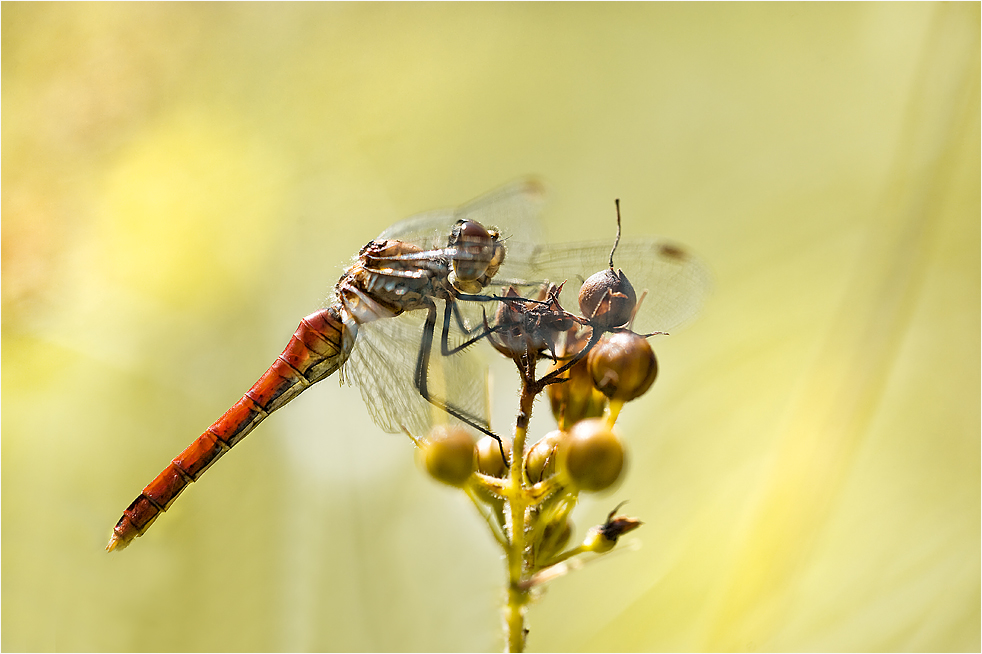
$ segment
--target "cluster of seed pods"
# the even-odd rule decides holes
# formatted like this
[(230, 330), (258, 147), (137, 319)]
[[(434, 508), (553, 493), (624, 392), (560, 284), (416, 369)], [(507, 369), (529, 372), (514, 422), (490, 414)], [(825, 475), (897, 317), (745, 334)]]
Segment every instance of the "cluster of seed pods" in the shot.
[[(549, 567), (583, 552), (603, 553), (613, 547), (618, 537), (642, 524), (636, 519), (610, 514), (604, 523), (590, 529), (580, 545), (567, 549), (574, 531), (570, 516), (580, 493), (609, 490), (622, 477), (626, 456), (624, 443), (612, 429), (623, 403), (638, 398), (650, 388), (657, 374), (657, 361), (646, 337), (629, 329), (637, 304), (636, 293), (622, 270), (615, 271), (612, 265), (586, 279), (579, 292), (580, 316), (568, 312), (559, 305), (557, 288), (542, 289), (538, 297), (524, 303), (512, 288), (504, 296), (515, 300), (501, 303), (489, 331), (489, 339), (497, 350), (515, 361), (523, 381), (523, 391), (536, 395), (545, 390), (558, 427), (521, 452), (513, 452), (511, 439), (486, 436), (477, 441), (464, 427), (441, 426), (419, 443), (421, 463), (433, 478), (464, 490), (487, 509), (486, 514), (500, 542), (508, 545), (508, 504), (516, 490), (509, 482), (513, 465), (521, 465), (521, 492), (525, 493), (525, 569), (530, 579)], [(536, 379), (535, 362), (550, 358), (549, 372)]]

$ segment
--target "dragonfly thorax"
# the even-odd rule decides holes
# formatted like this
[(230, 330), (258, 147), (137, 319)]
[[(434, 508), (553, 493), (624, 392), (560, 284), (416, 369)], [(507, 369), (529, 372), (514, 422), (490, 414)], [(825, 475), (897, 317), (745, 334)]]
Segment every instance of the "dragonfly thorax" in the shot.
[(437, 257), (422, 257), (425, 251), (415, 244), (390, 239), (372, 241), (360, 251), (357, 262), (348, 268), (341, 277), (335, 289), (339, 301), (356, 322), (362, 324), (382, 318), (394, 317), (404, 312), (427, 307), (432, 303), (432, 297), (441, 295), (440, 290), (448, 274), (447, 260)]

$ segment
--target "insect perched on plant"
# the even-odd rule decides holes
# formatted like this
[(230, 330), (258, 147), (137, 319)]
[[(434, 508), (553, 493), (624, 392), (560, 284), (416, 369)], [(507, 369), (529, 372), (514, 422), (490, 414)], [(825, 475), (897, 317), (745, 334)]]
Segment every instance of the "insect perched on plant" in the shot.
[[(511, 648), (524, 646), (524, 627), (517, 630), (536, 579), (546, 579), (545, 570), (581, 553), (609, 551), (619, 536), (639, 526), (638, 520), (612, 514), (584, 545), (563, 551), (572, 534), (567, 519), (579, 493), (603, 490), (620, 478), (625, 448), (612, 429), (621, 405), (649, 389), (658, 369), (646, 337), (667, 331), (691, 317), (700, 306), (709, 282), (705, 268), (681, 247), (655, 238), (620, 242), (620, 212), (616, 244), (596, 243), (546, 246), (535, 237), (534, 228), (544, 195), (540, 183), (523, 179), (455, 209), (421, 214), (398, 223), (364, 246), (336, 284), (328, 306), (305, 317), (281, 354), (243, 397), (165, 468), (125, 511), (113, 530), (108, 550), (122, 549), (143, 533), (191, 482), (275, 411), (315, 383), (342, 369), (345, 378), (358, 386), (375, 423), (388, 432), (406, 431), (420, 448), (426, 469), (437, 479), (464, 489), (482, 512), (509, 558), (510, 598), (506, 614)], [(493, 430), (488, 417), (486, 375), (471, 350), (484, 341), (517, 363), (522, 388), (518, 418), (512, 431), (504, 436)], [(529, 449), (525, 445), (533, 398), (547, 389), (560, 428)], [(443, 383), (434, 384), (430, 373), (436, 342)], [(538, 376), (536, 365), (549, 360), (551, 369)], [(570, 297), (578, 280), (588, 277), (574, 300)], [(614, 252), (626, 273), (614, 269)], [(639, 301), (633, 286), (646, 288)], [(579, 315), (564, 309), (576, 302)], [(434, 428), (434, 412), (445, 417)], [(471, 432), (485, 434), (476, 444)]]

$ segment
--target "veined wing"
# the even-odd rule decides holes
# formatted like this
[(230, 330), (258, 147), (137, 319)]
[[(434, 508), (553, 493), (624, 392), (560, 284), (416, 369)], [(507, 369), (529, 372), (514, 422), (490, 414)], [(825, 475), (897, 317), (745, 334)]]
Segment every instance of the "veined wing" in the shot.
[[(428, 257), (449, 257), (462, 254), (447, 246), (452, 227), (459, 220), (474, 220), (486, 227), (497, 227), (505, 241), (506, 263), (511, 256), (509, 246), (513, 239), (531, 243), (541, 235), (539, 216), (545, 201), (545, 187), (538, 179), (528, 177), (519, 179), (487, 193), (456, 208), (425, 212), (397, 222), (378, 236), (376, 240), (393, 239), (413, 243), (422, 247), (425, 251), (405, 258), (423, 261)], [(464, 301), (458, 303), (459, 312), (470, 329), (480, 326), (485, 308), (492, 317), (497, 306), (492, 304)]]
[[(547, 245), (542, 244), (539, 216), (546, 197), (543, 183), (533, 178), (523, 178), (481, 196), (457, 208), (420, 214), (397, 223), (382, 233), (379, 238), (394, 238), (418, 243), (426, 247), (445, 248), (450, 229), (456, 220), (466, 218), (500, 230), (506, 249), (505, 261), (488, 292), (513, 283), (525, 284), (526, 293), (534, 292), (538, 283), (568, 281), (561, 297), (562, 305), (574, 313), (578, 310), (577, 295), (581, 282), (592, 274), (608, 267), (612, 241)], [(687, 249), (668, 240), (656, 238), (622, 240), (614, 256), (615, 267), (624, 270), (638, 294), (647, 291), (634, 323), (634, 329), (642, 333), (675, 329), (693, 317), (701, 307), (711, 286), (711, 276), (706, 266)], [(480, 320), (481, 304), (463, 301), (460, 306), (472, 327)], [(489, 306), (488, 311), (493, 314), (494, 306)]]
[[(711, 277), (708, 269), (699, 259), (684, 248), (665, 239), (652, 238), (622, 241), (614, 254), (614, 267), (623, 270), (640, 298), (644, 290), (647, 294), (640, 306), (633, 327), (636, 332), (670, 331), (692, 318), (701, 307), (711, 286)], [(577, 294), (583, 281), (593, 274), (609, 267), (611, 242), (561, 244), (544, 246), (518, 242), (509, 243), (509, 254), (495, 280), (503, 286), (511, 281), (566, 283), (561, 296), (561, 303), (569, 311), (578, 312)]]
[[(396, 317), (377, 320), (360, 326), (354, 349), (344, 368), (344, 377), (358, 387), (374, 421), (383, 430), (392, 433), (400, 432), (404, 426), (416, 437), (426, 435), (434, 423), (456, 420), (423, 398), (415, 387), (414, 376), (426, 312), (417, 310)], [(438, 317), (430, 359), (429, 382), (432, 394), (451, 403), (487, 426), (489, 413), (486, 366), (477, 354), (469, 349), (447, 357), (442, 356), (440, 349), (440, 335), (443, 315), (442, 306), (438, 311)], [(451, 346), (463, 342), (459, 331), (452, 325)]]
[(446, 247), (451, 228), (457, 220), (465, 219), (477, 221), (485, 227), (497, 227), (506, 239), (516, 235), (526, 242), (536, 242), (541, 237), (538, 218), (545, 200), (545, 189), (541, 182), (533, 178), (522, 178), (478, 197), (459, 207), (421, 213), (393, 224), (379, 235), (378, 239), (394, 239), (415, 243), (426, 249), (434, 249)]

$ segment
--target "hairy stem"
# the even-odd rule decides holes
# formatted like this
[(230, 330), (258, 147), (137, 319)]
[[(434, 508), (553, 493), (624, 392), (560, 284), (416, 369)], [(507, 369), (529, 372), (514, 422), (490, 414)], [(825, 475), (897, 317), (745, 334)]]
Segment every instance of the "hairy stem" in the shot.
[(507, 632), (507, 652), (520, 652), (524, 650), (526, 632), (524, 618), (529, 598), (529, 590), (524, 578), (526, 563), (526, 515), (530, 500), (525, 483), (523, 467), (526, 435), (535, 392), (528, 384), (523, 384), (520, 402), (520, 410), (516, 425), (509, 472), (509, 481), (506, 493), (509, 509), (508, 517), (510, 537), (510, 542), (507, 552), (509, 581), (507, 604), (505, 610), (505, 620)]

